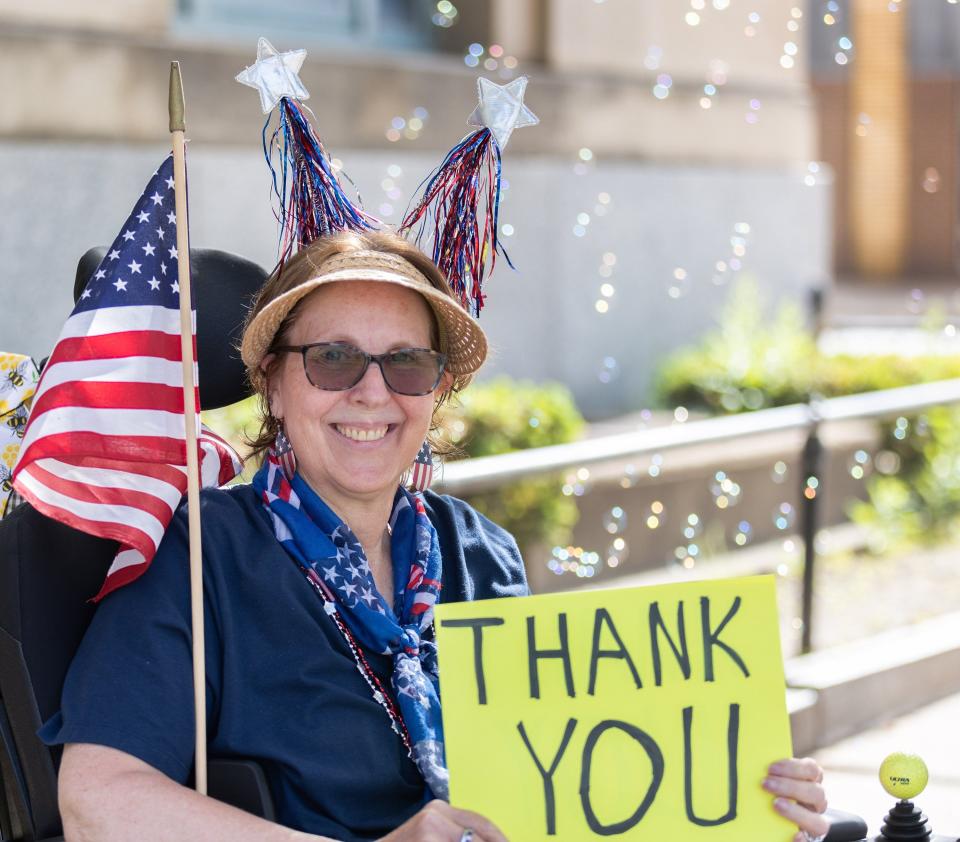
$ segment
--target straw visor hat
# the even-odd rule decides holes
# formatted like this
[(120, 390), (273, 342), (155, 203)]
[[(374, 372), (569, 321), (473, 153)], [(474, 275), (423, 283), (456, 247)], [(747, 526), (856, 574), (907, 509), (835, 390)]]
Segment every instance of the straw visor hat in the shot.
[(298, 302), (320, 287), (331, 283), (357, 281), (392, 283), (412, 290), (423, 296), (433, 311), (438, 327), (440, 351), (447, 356), (446, 371), (456, 376), (470, 375), (480, 367), (487, 355), (487, 340), (480, 326), (447, 291), (438, 289), (412, 264), (398, 254), (362, 249), (333, 254), (318, 267), (308, 256), (298, 265), (284, 270), (304, 276), (302, 281), (290, 279), (294, 286), (267, 304), (251, 318), (242, 339), (241, 356), (252, 378), (260, 376), (260, 364), (269, 352), (279, 328)]

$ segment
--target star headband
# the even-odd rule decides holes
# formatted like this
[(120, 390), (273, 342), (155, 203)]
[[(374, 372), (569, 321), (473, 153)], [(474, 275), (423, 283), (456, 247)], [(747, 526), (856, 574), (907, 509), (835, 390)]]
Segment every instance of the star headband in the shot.
[(479, 103), (468, 119), (468, 124), (480, 127), (460, 141), (425, 182), (420, 197), (406, 215), (398, 230), (404, 235), (416, 228), (415, 242), (422, 247), (429, 238), (432, 246), (432, 258), (447, 278), (452, 290), (465, 308), (478, 316), (484, 302), (483, 283), (486, 273), (493, 270), (498, 252), (513, 266), (498, 239), (498, 216), (501, 191), (501, 153), (515, 128), (534, 125), (540, 121), (522, 102), (528, 79), (521, 76), (502, 87), (481, 76), (478, 80)]
[[(375, 228), (379, 222), (349, 199), (335, 172), (328, 155), (312, 126), (302, 103), (310, 95), (298, 75), (307, 53), (303, 49), (279, 53), (267, 39), (261, 37), (258, 42), (257, 61), (236, 76), (236, 80), (259, 91), (262, 110), (267, 116), (263, 131), (264, 153), (273, 178), (273, 191), (278, 200), (277, 217), (281, 224), (280, 249), (281, 259), (321, 236), (344, 230), (360, 230)], [(278, 116), (278, 125), (267, 140), (274, 113)], [(278, 159), (278, 167), (274, 166), (274, 158)]]
[[(528, 79), (522, 76), (502, 86), (482, 77), (478, 78), (478, 104), (467, 120), (469, 125), (479, 127), (456, 144), (422, 184), (418, 197), (398, 228), (404, 236), (416, 230), (412, 239), (422, 248), (429, 240), (431, 255), (463, 307), (477, 316), (484, 304), (483, 280), (494, 268), (498, 252), (512, 265), (498, 238), (498, 218), (501, 184), (501, 154), (515, 128), (535, 125), (540, 121), (523, 102)], [(380, 222), (349, 201), (301, 104), (310, 96), (298, 75), (306, 55), (305, 49), (280, 53), (264, 38), (259, 38), (257, 61), (235, 79), (258, 90), (267, 120), (263, 131), (265, 155), (273, 175), (274, 194), (278, 197), (282, 256), (336, 230), (374, 228)], [(268, 143), (267, 134), (274, 110), (279, 113), (279, 123)], [(279, 157), (279, 178), (272, 161)]]

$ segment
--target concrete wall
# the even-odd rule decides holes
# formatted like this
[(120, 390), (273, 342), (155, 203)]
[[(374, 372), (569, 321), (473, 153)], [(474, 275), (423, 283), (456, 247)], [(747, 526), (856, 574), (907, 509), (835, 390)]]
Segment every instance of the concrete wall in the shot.
[[(582, 2), (578, 0), (551, 0), (549, 7), (549, 28), (548, 47), (551, 64), (572, 71), (597, 71), (627, 75), (647, 76), (650, 70), (647, 61), (651, 46), (660, 48), (662, 69), (684, 80), (702, 80), (714, 62), (721, 61), (732, 84), (756, 84), (771, 88), (793, 88), (800, 92), (806, 86), (807, 67), (805, 49), (798, 49), (791, 67), (783, 67), (778, 61), (787, 40), (804, 47), (810, 17), (805, 17), (804, 2), (787, 3), (782, 0), (754, 0), (748, 5), (732, 2), (704, 2), (702, 10), (694, 11), (696, 4), (654, 0), (650, 2)], [(794, 31), (787, 27), (791, 20), (797, 23)]]
[[(311, 51), (302, 72), (324, 140), (333, 148), (390, 148), (384, 134), (393, 116), (410, 116), (416, 106), (427, 106), (431, 117), (415, 146), (443, 152), (462, 134), (475, 97), (475, 78), (482, 72), (498, 81), (523, 72), (531, 76), (528, 102), (543, 122), (538, 132), (517, 132), (509, 147), (521, 153), (574, 154), (584, 146), (601, 155), (659, 160), (773, 165), (813, 158), (814, 120), (803, 60), (802, 31), (793, 35), (783, 28), (787, 11), (768, 12), (753, 38), (744, 36), (741, 13), (705, 11), (698, 27), (686, 25), (676, 0), (623, 4), (552, 0), (538, 16), (533, 0), (510, 7), (501, 1), (490, 6), (491, 33), (522, 57), (543, 49), (542, 62), (522, 60), (514, 70), (465, 67), (460, 55), (390, 51), (326, 44), (308, 30), (292, 45), (288, 33), (272, 36), (279, 50), (305, 45)], [(234, 75), (255, 59), (256, 33), (225, 32), (219, 38), (178, 25), (165, 1), (156, 8), (170, 15), (165, 29), (157, 22), (163, 15), (144, 3), (133, 3), (129, 20), (144, 22), (130, 31), (104, 31), (100, 15), (83, 19), (70, 3), (60, 17), (39, 12), (61, 6), (49, 0), (30, 11), (0, 0), (0, 77), (19, 81), (7, 87), (0, 115), (0, 137), (162, 142), (166, 124), (166, 89), (169, 61), (180, 60), (184, 74), (190, 135), (194, 140), (220, 144), (246, 144), (262, 123), (254, 92), (233, 82)], [(788, 38), (798, 43), (797, 65), (787, 71), (777, 59)], [(668, 97), (659, 100), (652, 91), (663, 73), (671, 77)], [(716, 82), (709, 109), (702, 107), (704, 84)], [(662, 53), (656, 67), (643, 64), (652, 48)], [(760, 7), (780, 6), (773, 0), (762, 0)]]
[[(809, 94), (806, 55), (806, 23), (800, 3), (765, 0), (750, 3), (748, 9), (734, 3), (719, 11), (711, 2), (697, 13), (685, 2), (586, 3), (579, 0), (553, 0), (549, 5), (547, 47), (549, 65), (591, 87), (590, 95), (572, 105), (561, 125), (574, 127), (588, 139), (584, 144), (615, 155), (641, 151), (659, 160), (717, 160), (747, 162), (751, 165), (814, 158), (814, 117)], [(666, 75), (669, 93), (662, 101), (650, 95), (652, 87)], [(708, 108), (701, 106), (707, 83), (717, 88)], [(785, 67), (780, 61), (786, 50), (792, 51)]]
[(8, 25), (24, 24), (41, 28), (77, 27), (84, 29), (117, 32), (163, 32), (169, 28), (176, 0), (97, 0), (93, 2), (77, 2), (73, 0), (0, 0), (0, 20)]
[[(501, 212), (501, 224), (513, 226), (514, 234), (503, 239), (518, 271), (501, 262), (489, 283), (489, 304), (480, 317), (496, 349), (486, 373), (505, 372), (518, 377), (560, 380), (570, 385), (586, 415), (597, 418), (645, 406), (654, 366), (671, 349), (691, 342), (712, 324), (737, 274), (753, 274), (771, 301), (799, 297), (829, 274), (829, 185), (823, 181), (812, 187), (804, 185), (805, 167), (753, 170), (601, 162), (577, 175), (571, 164), (548, 157), (515, 155), (506, 160), (507, 189)], [(88, 246), (111, 242), (164, 151), (163, 147), (0, 143), (0, 219), (0, 348), (44, 356), (69, 312), (76, 261)], [(242, 149), (194, 145), (189, 160), (193, 244), (236, 251), (269, 266), (276, 260), (276, 231), (268, 198), (269, 175), (254, 138)], [(393, 187), (402, 191), (386, 220), (396, 222), (410, 192), (435, 163), (433, 156), (355, 151), (341, 154), (373, 213), (386, 211), (383, 183), (391, 164), (403, 168)], [(750, 228), (740, 271), (717, 272), (716, 262), (732, 260), (731, 238), (745, 222)], [(606, 254), (616, 256), (608, 278), (599, 274)], [(580, 212), (590, 215), (589, 223), (574, 231)], [(600, 290), (605, 282), (615, 287), (609, 299)], [(597, 301), (607, 301), (607, 313), (597, 312)], [(606, 357), (617, 361), (612, 371), (603, 365)], [(678, 268), (688, 273), (685, 281), (675, 279)], [(599, 377), (606, 371), (613, 378), (606, 384)]]

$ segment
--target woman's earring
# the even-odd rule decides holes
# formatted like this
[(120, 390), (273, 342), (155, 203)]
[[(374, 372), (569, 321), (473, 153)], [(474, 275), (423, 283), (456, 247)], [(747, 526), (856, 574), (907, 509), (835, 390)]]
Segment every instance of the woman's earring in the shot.
[(296, 459), (292, 445), (284, 430), (282, 419), (279, 422), (279, 428), (275, 438), (274, 449), (275, 452), (285, 476), (288, 481), (292, 480), (296, 470)]
[(431, 448), (428, 442), (425, 440), (414, 461), (411, 469), (409, 485), (414, 490), (421, 493), (430, 487), (433, 477), (434, 467)]

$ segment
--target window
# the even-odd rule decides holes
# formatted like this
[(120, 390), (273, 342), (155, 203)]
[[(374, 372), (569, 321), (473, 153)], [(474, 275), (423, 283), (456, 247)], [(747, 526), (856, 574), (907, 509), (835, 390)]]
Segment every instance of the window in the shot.
[(185, 33), (217, 34), (232, 37), (255, 37), (261, 34), (271, 39), (290, 38), (298, 42), (290, 45), (275, 44), (278, 49), (308, 46), (312, 43), (323, 42), (344, 46), (359, 45), (387, 48), (430, 49), (432, 41), (431, 4), (426, 0), (272, 0), (269, 4), (259, 0), (178, 0), (178, 28)]

